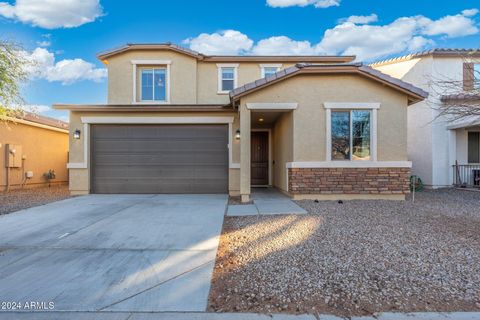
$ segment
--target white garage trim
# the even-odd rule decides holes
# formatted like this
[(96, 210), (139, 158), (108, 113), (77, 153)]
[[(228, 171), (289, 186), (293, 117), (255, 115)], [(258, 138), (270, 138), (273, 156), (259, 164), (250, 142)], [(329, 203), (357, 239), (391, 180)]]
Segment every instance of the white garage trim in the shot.
[(233, 123), (235, 117), (231, 116), (226, 117), (81, 117), (82, 123), (97, 124), (212, 124)]
[(84, 169), (88, 168), (89, 150), (90, 149), (89, 142), (89, 125), (92, 124), (228, 124), (228, 141), (229, 163), (229, 168), (234, 168), (235, 166), (232, 162), (232, 124), (234, 120), (234, 116), (230, 116), (226, 117), (81, 117), (81, 121), (84, 125), (83, 133), (84, 147), (83, 162), (77, 163), (68, 163), (66, 168), (73, 169)]

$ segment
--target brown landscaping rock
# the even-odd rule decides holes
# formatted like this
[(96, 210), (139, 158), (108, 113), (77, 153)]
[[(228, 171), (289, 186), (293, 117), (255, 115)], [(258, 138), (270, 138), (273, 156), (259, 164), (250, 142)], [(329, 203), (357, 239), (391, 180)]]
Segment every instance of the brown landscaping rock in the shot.
[(71, 197), (67, 185), (53, 185), (50, 187), (41, 187), (10, 190), (8, 193), (4, 192), (0, 192), (0, 215), (9, 213), (28, 208), (45, 204), (56, 201), (65, 199)]
[(294, 313), (331, 313), (344, 316), (364, 315), (385, 311), (411, 312), (416, 311), (480, 311), (480, 193), (451, 190), (417, 192), (415, 205), (408, 201), (346, 201), (342, 204), (332, 201), (321, 202), (301, 201), (296, 202), (312, 214), (301, 216), (286, 215), (278, 216), (226, 217), (212, 282), (209, 305), (209, 311), (231, 312)]

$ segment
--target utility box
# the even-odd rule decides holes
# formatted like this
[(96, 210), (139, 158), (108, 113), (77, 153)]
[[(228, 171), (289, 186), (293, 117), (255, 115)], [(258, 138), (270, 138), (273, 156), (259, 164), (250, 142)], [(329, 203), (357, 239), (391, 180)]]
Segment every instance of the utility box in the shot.
[(11, 168), (18, 168), (22, 167), (22, 146), (20, 145), (6, 144), (6, 167)]

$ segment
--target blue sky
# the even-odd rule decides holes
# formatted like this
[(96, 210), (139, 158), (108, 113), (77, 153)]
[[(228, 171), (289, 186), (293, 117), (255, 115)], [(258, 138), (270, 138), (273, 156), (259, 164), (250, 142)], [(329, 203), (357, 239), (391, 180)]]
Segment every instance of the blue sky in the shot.
[(130, 2), (114, 0), (21, 0), (4, 2), (0, 2), (0, 38), (13, 40), (23, 45), (27, 56), (37, 63), (31, 71), (31, 80), (23, 87), (24, 97), (28, 104), (37, 105), (42, 114), (62, 118), (66, 117), (65, 113), (47, 109), (54, 103), (106, 103), (107, 88), (105, 67), (95, 58), (98, 52), (130, 42), (160, 42), (169, 41), (210, 54), (358, 54), (359, 60), (372, 61), (434, 47), (457, 47), (480, 48), (480, 14), (475, 9), (480, 8), (480, 2), (471, 0), (442, 1), (424, 0), (382, 1), (372, 0), (244, 0), (240, 2), (228, 1), (158, 1), (151, 0)]

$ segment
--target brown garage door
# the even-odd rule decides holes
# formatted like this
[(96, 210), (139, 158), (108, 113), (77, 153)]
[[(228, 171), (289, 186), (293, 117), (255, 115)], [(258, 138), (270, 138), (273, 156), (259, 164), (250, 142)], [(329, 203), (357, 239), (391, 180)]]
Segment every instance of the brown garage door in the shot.
[(226, 193), (228, 189), (228, 127), (224, 125), (92, 125), (91, 132), (91, 160), (92, 164), (91, 185), (93, 193)]

